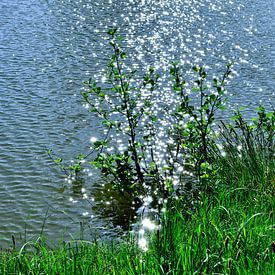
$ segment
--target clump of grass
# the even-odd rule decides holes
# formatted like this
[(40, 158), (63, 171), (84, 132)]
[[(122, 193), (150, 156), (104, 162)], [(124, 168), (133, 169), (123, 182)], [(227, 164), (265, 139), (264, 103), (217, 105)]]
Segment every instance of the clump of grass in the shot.
[[(262, 194), (252, 194), (248, 200), (242, 189), (237, 190), (228, 186), (224, 187), (218, 189), (219, 192), (211, 197), (203, 197), (201, 206), (196, 209), (188, 219), (179, 211), (180, 207), (176, 206), (172, 213), (169, 213), (163, 223), (162, 231), (154, 238), (153, 253), (160, 265), (160, 269), (165, 274), (172, 270), (176, 274), (210, 274), (214, 273), (223, 274), (273, 274), (274, 270), (273, 264), (275, 257), (272, 249), (274, 229), (272, 208), (273, 206), (272, 199)], [(262, 199), (266, 199), (264, 203)]]
[(223, 153), (220, 152), (215, 156), (217, 165), (223, 174), (224, 175), (223, 180), (232, 186), (249, 188), (258, 191), (274, 194), (275, 166), (275, 146), (274, 142), (275, 130), (275, 111), (271, 112), (267, 112), (263, 106), (258, 107), (258, 117), (253, 119), (252, 122), (245, 120), (240, 111), (236, 111), (234, 117), (233, 116), (234, 123), (226, 125), (226, 124), (222, 122), (220, 128), (221, 137), (220, 138)]

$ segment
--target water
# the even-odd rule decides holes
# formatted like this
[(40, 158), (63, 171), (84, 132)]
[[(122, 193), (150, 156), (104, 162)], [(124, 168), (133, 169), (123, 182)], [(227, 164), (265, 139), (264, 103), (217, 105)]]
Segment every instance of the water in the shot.
[(234, 61), (234, 75), (229, 88), (229, 93), (234, 95), (231, 104), (248, 105), (248, 113), (261, 101), (266, 104), (274, 103), (275, 61), (275, 2), (271, 0), (214, 0), (152, 1), (148, 0), (108, 1), (91, 0), (82, 1), (68, 0), (64, 1), (54, 0), (41, 1), (25, 0), (1, 0), (0, 8), (0, 161), (0, 246), (7, 246), (13, 233), (18, 240), (24, 241), (38, 236), (42, 228), (49, 239), (72, 236), (79, 237), (81, 227), (86, 235), (99, 231), (107, 236), (111, 235), (113, 226), (108, 219), (92, 211), (91, 206), (93, 202), (91, 193), (99, 180), (96, 175), (77, 190), (66, 183), (59, 170), (47, 157), (46, 148), (51, 148), (65, 159), (71, 160), (77, 153), (86, 151), (90, 147), (89, 137), (101, 135), (101, 129), (98, 121), (83, 108), (79, 92), (82, 88), (82, 81), (94, 76), (98, 76), (106, 61), (106, 31), (108, 26), (118, 26), (125, 37), (125, 45), (128, 51), (133, 54), (132, 65), (146, 67), (151, 63), (165, 70), (172, 60), (181, 60), (186, 69), (195, 64), (208, 64), (213, 74), (219, 74), (229, 60)]

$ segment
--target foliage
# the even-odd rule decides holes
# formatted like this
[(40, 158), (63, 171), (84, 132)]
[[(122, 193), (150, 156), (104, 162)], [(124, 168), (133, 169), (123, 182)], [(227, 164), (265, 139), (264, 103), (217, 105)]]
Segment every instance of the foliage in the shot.
[[(215, 78), (211, 88), (206, 85), (207, 74), (203, 67), (194, 66), (193, 70), (199, 76), (192, 90), (193, 98), (186, 90), (180, 66), (175, 61), (170, 70), (170, 75), (173, 82), (172, 90), (179, 100), (170, 121), (168, 139), (162, 149), (167, 157), (159, 160), (159, 147), (156, 141), (160, 125), (158, 119), (153, 110), (153, 96), (156, 91), (160, 93), (158, 83), (160, 75), (152, 65), (140, 81), (140, 75), (126, 67), (127, 55), (121, 46), (122, 37), (118, 35), (117, 29), (110, 29), (108, 33), (110, 37), (110, 44), (113, 53), (110, 57), (106, 72), (106, 82), (98, 83), (91, 79), (84, 84), (88, 87), (82, 94), (84, 100), (90, 111), (99, 118), (106, 130), (106, 135), (104, 139), (94, 143), (93, 148), (97, 155), (89, 162), (101, 171), (102, 175), (106, 176), (116, 189), (125, 194), (125, 192), (142, 201), (143, 197), (152, 197), (154, 205), (158, 204), (157, 208), (161, 209), (165, 200), (174, 198), (174, 194), (186, 185), (185, 171), (189, 171), (193, 177), (192, 181), (209, 177), (209, 146), (213, 146), (213, 128), (216, 110), (224, 108), (225, 99), (223, 99), (225, 92), (224, 85), (231, 71), (229, 64), (221, 80)], [(124, 147), (120, 148), (114, 144), (118, 138), (122, 140)], [(183, 166), (187, 169), (178, 169)]]
[(195, 82), (196, 84), (191, 91), (198, 94), (197, 107), (195, 102), (191, 103), (191, 98), (188, 92), (185, 91), (185, 83), (182, 79), (180, 69), (175, 62), (170, 71), (170, 72), (174, 80), (173, 90), (180, 94), (180, 102), (175, 111), (176, 122), (174, 126), (176, 145), (177, 150), (176, 154), (177, 156), (182, 149), (184, 154), (190, 156), (189, 162), (191, 165), (195, 165), (195, 169), (198, 173), (198, 176), (202, 176), (201, 167), (203, 163), (209, 162), (209, 147), (214, 146), (213, 136), (210, 135), (213, 133), (213, 127), (215, 120), (216, 111), (219, 109), (224, 109), (226, 100), (223, 97), (225, 93), (224, 84), (231, 72), (230, 68), (231, 64), (227, 64), (227, 69), (221, 80), (214, 78), (212, 88), (205, 84), (206, 80), (207, 74), (203, 67), (194, 66), (193, 68), (194, 72), (198, 73), (199, 77)]
[(183, 172), (191, 171), (199, 180), (199, 184), (197, 188), (193, 181), (189, 186), (185, 181), (185, 194), (184, 199), (187, 200), (186, 194), (191, 193), (191, 203), (194, 203), (194, 194), (196, 198), (199, 194), (195, 194), (195, 190), (199, 191), (208, 189), (208, 181), (215, 171), (212, 166), (213, 160), (210, 153), (216, 146), (214, 128), (216, 121), (215, 115), (218, 110), (224, 110), (227, 99), (225, 96), (226, 91), (224, 86), (231, 72), (231, 64), (226, 65), (226, 70), (221, 79), (214, 78), (211, 85), (207, 84), (207, 73), (203, 67), (194, 66), (193, 71), (198, 74), (198, 78), (195, 82), (195, 86), (191, 89), (191, 93), (195, 94), (195, 98), (185, 87), (186, 82), (183, 80), (181, 70), (177, 63), (173, 63), (170, 73), (174, 82), (173, 89), (180, 97), (179, 102), (173, 115), (175, 119), (173, 126), (170, 132), (175, 142), (170, 146), (175, 152), (173, 156), (172, 172), (176, 171), (175, 166), (180, 167), (184, 167)]
[[(107, 77), (107, 83), (100, 85), (96, 82), (90, 79), (86, 84), (88, 89), (82, 93), (83, 98), (88, 105), (91, 112), (95, 113), (101, 120), (103, 125), (107, 128), (107, 134), (104, 140), (95, 142), (94, 147), (98, 155), (89, 163), (94, 165), (101, 170), (102, 174), (110, 178), (115, 188), (125, 192), (125, 191), (137, 197), (146, 193), (147, 182), (155, 178), (160, 179), (158, 171), (151, 167), (156, 167), (152, 150), (150, 155), (148, 155), (147, 144), (151, 141), (153, 134), (153, 125), (155, 118), (150, 110), (151, 104), (149, 91), (155, 89), (159, 76), (152, 66), (144, 77), (142, 82), (137, 84), (134, 81), (135, 71), (128, 71), (125, 65), (126, 53), (123, 51), (119, 42), (122, 38), (118, 36), (116, 29), (112, 29), (107, 32), (111, 36), (110, 43), (113, 51), (108, 64), (106, 73)], [(125, 144), (125, 148), (111, 152), (106, 149), (115, 145), (111, 143), (117, 135), (121, 138)], [(138, 133), (143, 127), (150, 133), (143, 135)], [(147, 164), (148, 159), (150, 159), (149, 167)]]
[(90, 155), (89, 154), (87, 155), (79, 154), (75, 159), (70, 165), (65, 164), (63, 160), (63, 158), (57, 157), (54, 155), (52, 150), (50, 148), (47, 152), (49, 158), (62, 170), (66, 177), (71, 178), (74, 183), (77, 184), (82, 182), (83, 180), (82, 173), (83, 167), (82, 165), (85, 159), (86, 158)]

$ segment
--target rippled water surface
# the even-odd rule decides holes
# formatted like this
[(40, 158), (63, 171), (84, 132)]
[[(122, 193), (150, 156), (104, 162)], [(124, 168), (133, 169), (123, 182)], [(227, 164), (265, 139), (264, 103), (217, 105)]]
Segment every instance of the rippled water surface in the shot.
[(82, 81), (97, 75), (105, 63), (107, 51), (105, 37), (107, 27), (118, 26), (125, 37), (125, 46), (132, 55), (132, 65), (146, 67), (150, 64), (155, 64), (157, 68), (167, 69), (172, 60), (180, 60), (187, 69), (194, 64), (207, 64), (214, 75), (220, 73), (228, 61), (234, 61), (234, 77), (228, 89), (233, 96), (232, 104), (248, 105), (251, 110), (261, 101), (267, 104), (274, 102), (275, 66), (275, 2), (271, 0), (172, 0), (168, 1), (132, 0), (125, 1), (107, 0), (49, 0), (45, 1), (23, 0), (1, 0), (0, 7), (0, 199), (0, 246), (7, 245), (12, 234), (23, 240), (37, 236), (43, 227), (45, 234), (53, 239), (71, 235), (76, 236), (80, 231), (80, 222), (87, 235), (99, 228), (102, 234), (110, 234), (111, 223), (92, 212), (90, 194), (93, 189), (93, 180), (86, 182), (83, 187), (87, 191), (61, 187), (67, 186), (60, 172), (47, 157), (46, 148), (52, 148), (66, 159), (71, 159), (78, 153), (88, 149), (90, 137), (100, 135), (99, 123), (82, 108), (79, 92), (82, 88)]

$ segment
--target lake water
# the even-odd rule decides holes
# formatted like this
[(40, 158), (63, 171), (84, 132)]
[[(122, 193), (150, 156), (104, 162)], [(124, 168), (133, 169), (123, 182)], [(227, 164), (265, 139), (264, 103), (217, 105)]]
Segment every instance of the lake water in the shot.
[(45, 235), (52, 240), (83, 234), (87, 237), (95, 232), (100, 232), (101, 236), (111, 236), (117, 230), (110, 220), (91, 210), (91, 191), (99, 180), (95, 175), (92, 180), (85, 182), (82, 190), (76, 190), (63, 180), (62, 174), (47, 156), (46, 149), (51, 148), (65, 159), (70, 160), (78, 153), (84, 152), (90, 147), (90, 137), (100, 135), (100, 125), (82, 106), (80, 91), (82, 87), (82, 81), (98, 76), (106, 61), (106, 29), (111, 26), (118, 26), (125, 37), (125, 46), (132, 55), (133, 66), (147, 67), (150, 63), (165, 70), (173, 60), (181, 60), (186, 68), (196, 64), (207, 64), (212, 74), (219, 74), (229, 60), (234, 61), (234, 76), (228, 88), (230, 94), (234, 95), (231, 100), (232, 104), (248, 105), (248, 113), (261, 101), (267, 105), (274, 104), (275, 62), (275, 0), (169, 0), (107, 0), (1, 0), (0, 9), (0, 247), (9, 246), (12, 233), (19, 242), (35, 238), (43, 228)]

